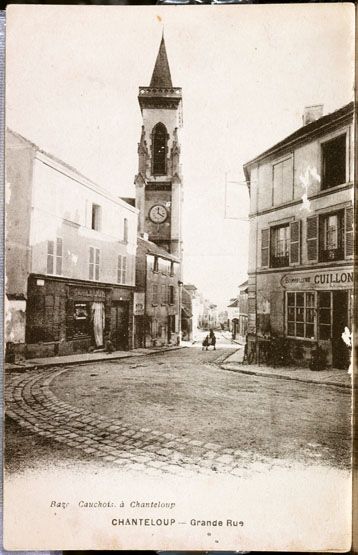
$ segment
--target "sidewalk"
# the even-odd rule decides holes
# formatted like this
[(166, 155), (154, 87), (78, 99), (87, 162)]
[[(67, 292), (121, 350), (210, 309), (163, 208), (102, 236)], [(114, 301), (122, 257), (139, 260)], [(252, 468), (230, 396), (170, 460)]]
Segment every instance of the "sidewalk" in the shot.
[(243, 358), (244, 348), (242, 347), (226, 358), (221, 365), (222, 369), (253, 375), (262, 376), (308, 383), (313, 383), (323, 385), (328, 385), (345, 388), (352, 388), (352, 377), (347, 371), (339, 369), (330, 369), (319, 371), (312, 371), (308, 368), (294, 367), (269, 367), (264, 365), (252, 364), (250, 365), (242, 362)]
[(107, 353), (103, 351), (99, 352), (74, 354), (65, 356), (50, 357), (29, 359), (16, 364), (9, 363), (5, 363), (4, 366), (5, 371), (25, 371), (42, 367), (46, 368), (54, 366), (66, 366), (80, 364), (85, 364), (91, 362), (107, 361), (133, 357), (149, 355), (181, 349), (188, 347), (185, 345), (180, 346), (155, 348), (140, 348), (129, 351), (116, 351), (112, 353)]

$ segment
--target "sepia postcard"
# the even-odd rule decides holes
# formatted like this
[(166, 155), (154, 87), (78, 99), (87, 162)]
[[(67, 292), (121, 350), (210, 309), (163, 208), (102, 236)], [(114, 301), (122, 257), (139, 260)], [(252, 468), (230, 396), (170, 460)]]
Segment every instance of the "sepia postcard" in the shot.
[(349, 3), (323, 4), (171, 6), (82, 6), (10, 5), (6, 12), (5, 345), (4, 545), (7, 550), (317, 551), (345, 552), (351, 548), (352, 524), (353, 233), (355, 7)]

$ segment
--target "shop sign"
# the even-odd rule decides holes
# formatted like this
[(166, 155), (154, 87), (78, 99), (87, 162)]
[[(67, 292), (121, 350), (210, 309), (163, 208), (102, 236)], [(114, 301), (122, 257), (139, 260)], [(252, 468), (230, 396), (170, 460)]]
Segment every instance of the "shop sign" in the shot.
[(90, 300), (100, 302), (105, 302), (105, 291), (95, 287), (94, 288), (82, 287), (70, 287), (70, 297), (77, 300)]
[(349, 289), (353, 287), (353, 271), (348, 269), (346, 270), (342, 270), (324, 271), (295, 274), (285, 274), (281, 279), (281, 286), (287, 289), (328, 289), (326, 290), (335, 289)]
[(144, 315), (145, 301), (145, 294), (143, 293), (134, 293), (134, 315), (138, 316), (140, 315)]

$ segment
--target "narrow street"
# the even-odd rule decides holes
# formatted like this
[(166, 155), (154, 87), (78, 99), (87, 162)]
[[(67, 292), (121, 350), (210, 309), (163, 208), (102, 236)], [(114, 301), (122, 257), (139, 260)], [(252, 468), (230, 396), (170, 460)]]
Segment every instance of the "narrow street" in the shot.
[(238, 347), (219, 333), (217, 350), (202, 351), (200, 342), (184, 349), (152, 355), (105, 362), (11, 374), (7, 378), (6, 468), (9, 474), (56, 464), (73, 467), (90, 462), (102, 466), (115, 466), (156, 475), (166, 472), (174, 475), (223, 473), (240, 476), (251, 465), (270, 467), (278, 465), (289, 467), (293, 462), (346, 469), (350, 462), (350, 392), (339, 388), (242, 374), (223, 370), (219, 364)]

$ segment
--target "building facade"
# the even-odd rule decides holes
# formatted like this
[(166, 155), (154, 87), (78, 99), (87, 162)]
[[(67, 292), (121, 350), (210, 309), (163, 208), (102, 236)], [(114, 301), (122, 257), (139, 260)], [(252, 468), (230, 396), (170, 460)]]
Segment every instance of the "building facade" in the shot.
[(144, 238), (138, 237), (136, 268), (136, 289), (134, 307), (135, 335), (135, 347), (152, 347), (178, 344), (180, 337), (180, 317), (181, 283), (179, 279), (180, 275), (180, 259), (171, 254)]
[(181, 88), (173, 87), (163, 36), (160, 46), (151, 80), (149, 87), (140, 87), (138, 98), (143, 121), (141, 136), (138, 146), (138, 173), (135, 178), (136, 196), (136, 205), (139, 210), (139, 234), (147, 233), (150, 241), (181, 259), (182, 255), (182, 205), (183, 197), (180, 161), (180, 132), (182, 125), (182, 95)]
[(8, 191), (6, 197), (6, 338), (8, 358), (20, 353), (27, 358), (39, 356), (64, 355), (103, 347), (106, 338), (110, 339), (116, 349), (131, 349), (133, 342), (133, 296), (135, 284), (135, 263), (138, 210), (118, 198), (112, 196), (66, 164), (41, 150), (30, 141), (8, 130), (6, 146), (6, 175)]
[(248, 298), (248, 351), (257, 351), (260, 340), (272, 336), (283, 337), (288, 342), (293, 359), (299, 364), (307, 365), (318, 344), (325, 353), (327, 365), (345, 369), (349, 363), (349, 350), (342, 336), (346, 329), (352, 331), (353, 289), (353, 107), (353, 102), (328, 115), (304, 120), (304, 126), (245, 165), (244, 170), (250, 193), (250, 232)]

